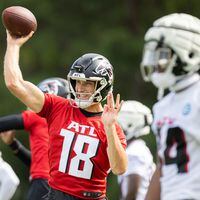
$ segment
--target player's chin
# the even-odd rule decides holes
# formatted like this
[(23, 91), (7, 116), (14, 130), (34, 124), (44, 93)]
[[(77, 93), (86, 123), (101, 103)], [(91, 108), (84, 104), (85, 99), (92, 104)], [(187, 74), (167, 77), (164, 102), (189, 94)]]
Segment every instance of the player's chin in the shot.
[(81, 95), (77, 98), (81, 101), (82, 100), (89, 100), (90, 96), (86, 95)]

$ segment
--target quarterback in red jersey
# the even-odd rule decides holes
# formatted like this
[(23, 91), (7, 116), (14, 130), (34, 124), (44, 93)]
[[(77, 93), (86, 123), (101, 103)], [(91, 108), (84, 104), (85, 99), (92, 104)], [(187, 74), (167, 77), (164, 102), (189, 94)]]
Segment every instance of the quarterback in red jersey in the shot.
[[(73, 100), (69, 100), (53, 95), (42, 93), (36, 86), (29, 82), (24, 80), (19, 65), (19, 51), (21, 46), (32, 36), (33, 32), (26, 37), (18, 38), (13, 38), (7, 31), (7, 50), (5, 55), (4, 66), (5, 83), (9, 90), (29, 108), (41, 116), (46, 118), (49, 127), (50, 141), (49, 150), (50, 172), (50, 178), (49, 182), (51, 189), (47, 199), (67, 200), (80, 199), (106, 199), (106, 179), (110, 168), (114, 174), (120, 174), (124, 173), (127, 167), (127, 157), (124, 149), (126, 145), (125, 137), (122, 130), (117, 124), (117, 119), (118, 113), (121, 107), (120, 95), (117, 96), (115, 103), (112, 95), (113, 77), (113, 69), (111, 64), (105, 57), (98, 54), (86, 54), (79, 58), (72, 64), (68, 77), (72, 98)], [(101, 103), (107, 96), (107, 103), (103, 108)]]
[[(48, 193), (49, 189), (47, 182), (49, 175), (49, 167), (48, 150), (49, 142), (48, 125), (46, 119), (39, 116), (31, 110), (26, 110), (19, 114), (11, 115), (0, 117), (0, 132), (5, 132), (1, 134), (2, 140), (11, 147), (16, 156), (21, 159), (24, 163), (30, 167), (30, 185), (26, 199), (29, 200), (42, 200), (44, 196)], [(65, 79), (57, 78), (49, 78), (41, 82), (38, 86), (44, 93), (48, 93), (61, 96), (67, 98), (68, 92), (68, 83)], [(13, 130), (14, 129), (18, 130), (25, 129), (29, 134), (29, 138), (31, 154), (24, 148), (23, 149), (21, 145), (18, 140), (14, 139), (12, 133), (3, 131)]]

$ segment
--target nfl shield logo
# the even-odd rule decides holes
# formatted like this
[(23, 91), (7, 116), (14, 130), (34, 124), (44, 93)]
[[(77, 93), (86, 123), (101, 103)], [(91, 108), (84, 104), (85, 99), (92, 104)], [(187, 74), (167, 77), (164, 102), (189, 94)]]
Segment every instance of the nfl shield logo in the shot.
[(188, 115), (191, 111), (191, 105), (192, 104), (188, 103), (184, 105), (186, 106), (183, 107), (183, 112), (182, 110), (183, 115)]

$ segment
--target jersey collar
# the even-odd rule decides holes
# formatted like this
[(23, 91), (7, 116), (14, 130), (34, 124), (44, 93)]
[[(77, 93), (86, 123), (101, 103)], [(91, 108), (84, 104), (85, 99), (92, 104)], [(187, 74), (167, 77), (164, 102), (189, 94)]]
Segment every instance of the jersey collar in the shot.
[(195, 74), (188, 76), (178, 82), (171, 88), (170, 87), (170, 91), (175, 92), (181, 92), (181, 91), (186, 89), (200, 80), (200, 78), (199, 74), (195, 73)]
[(92, 112), (89, 112), (85, 110), (80, 108), (81, 113), (87, 117), (92, 117), (101, 116), (103, 112), (94, 112), (96, 113)]

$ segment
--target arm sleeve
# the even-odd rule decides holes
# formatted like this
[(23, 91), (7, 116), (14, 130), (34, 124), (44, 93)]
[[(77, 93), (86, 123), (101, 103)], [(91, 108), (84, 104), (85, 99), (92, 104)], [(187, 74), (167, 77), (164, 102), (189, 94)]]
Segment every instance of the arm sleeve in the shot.
[(13, 152), (26, 166), (30, 167), (31, 161), (31, 154), (29, 150), (24, 146), (15, 138), (13, 142), (9, 145)]
[(10, 115), (2, 117), (0, 117), (0, 132), (2, 132), (15, 129), (15, 130), (24, 129), (24, 125), (22, 115), (20, 114), (13, 114), (15, 115)]

